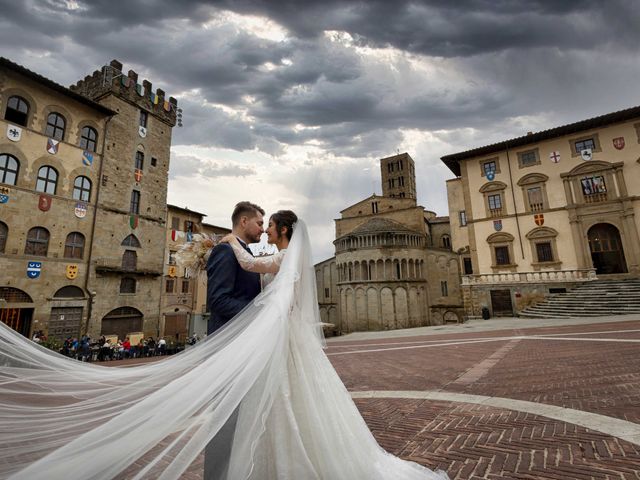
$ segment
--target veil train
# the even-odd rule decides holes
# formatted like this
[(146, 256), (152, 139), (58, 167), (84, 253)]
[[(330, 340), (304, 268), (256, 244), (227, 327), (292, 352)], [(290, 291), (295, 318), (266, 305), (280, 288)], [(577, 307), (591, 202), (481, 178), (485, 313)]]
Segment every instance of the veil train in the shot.
[(299, 220), (278, 275), (257, 298), (227, 325), (192, 348), (163, 361), (129, 367), (107, 367), (79, 362), (49, 351), (0, 323), (0, 478), (33, 480), (57, 478), (74, 479), (176, 479), (196, 464), (200, 453), (237, 409), (238, 417), (228, 468), (227, 480), (257, 479), (385, 479), (402, 480), (447, 479), (447, 475), (395, 457), (379, 447), (323, 351), (324, 341), (317, 306), (315, 278), (308, 233), (304, 223)]

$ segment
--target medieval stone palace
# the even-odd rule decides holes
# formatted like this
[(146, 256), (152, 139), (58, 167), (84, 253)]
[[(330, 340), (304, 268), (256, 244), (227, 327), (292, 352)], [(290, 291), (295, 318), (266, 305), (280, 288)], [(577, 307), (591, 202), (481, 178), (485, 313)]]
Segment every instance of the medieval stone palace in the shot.
[(51, 337), (63, 338), (88, 333), (93, 337), (103, 333), (124, 336), (129, 332), (161, 333), (160, 294), (165, 266), (166, 197), (172, 129), (176, 123), (177, 102), (146, 80), (140, 81), (135, 71), (123, 72), (121, 63), (114, 61), (68, 89), (4, 58), (0, 58), (0, 268), (0, 320), (25, 335), (42, 329)]

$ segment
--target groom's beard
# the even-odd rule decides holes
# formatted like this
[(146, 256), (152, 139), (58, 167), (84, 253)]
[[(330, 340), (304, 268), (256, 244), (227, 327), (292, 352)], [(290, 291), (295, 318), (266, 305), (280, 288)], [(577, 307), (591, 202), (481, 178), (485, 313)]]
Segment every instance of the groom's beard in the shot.
[(252, 236), (247, 236), (248, 242), (246, 243), (259, 243), (261, 238), (262, 233), (261, 233), (251, 237)]

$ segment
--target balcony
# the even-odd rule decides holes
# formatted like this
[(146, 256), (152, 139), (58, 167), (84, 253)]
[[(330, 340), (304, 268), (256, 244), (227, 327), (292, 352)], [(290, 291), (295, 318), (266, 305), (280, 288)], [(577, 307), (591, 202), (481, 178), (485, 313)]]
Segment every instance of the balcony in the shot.
[(500, 208), (494, 208), (489, 210), (491, 218), (498, 218), (503, 216), (503, 210), (500, 206)]
[(542, 203), (531, 203), (529, 204), (530, 208), (530, 211), (533, 212), (539, 212), (544, 210), (544, 204)]
[(607, 201), (607, 194), (608, 193), (605, 192), (601, 193), (596, 193), (588, 195), (587, 194), (583, 194), (584, 201), (589, 204), (594, 203), (604, 202)]
[(96, 272), (104, 274), (112, 273), (115, 274), (125, 274), (147, 276), (163, 276), (162, 265), (151, 264), (147, 263), (139, 262), (135, 265), (123, 265), (121, 258), (97, 258), (95, 261)]
[(576, 269), (574, 270), (564, 270), (525, 272), (516, 272), (488, 274), (466, 275), (462, 275), (462, 286), (468, 286), (503, 284), (532, 283), (548, 283), (585, 282), (597, 279), (595, 269)]

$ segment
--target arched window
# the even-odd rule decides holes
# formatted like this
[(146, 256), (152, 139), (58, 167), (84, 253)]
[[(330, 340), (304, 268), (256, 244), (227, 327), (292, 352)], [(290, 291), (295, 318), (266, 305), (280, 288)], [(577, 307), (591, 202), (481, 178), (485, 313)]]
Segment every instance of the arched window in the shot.
[(73, 258), (82, 259), (84, 251), (85, 239), (84, 235), (78, 232), (72, 232), (67, 235), (65, 245), (64, 258)]
[(514, 239), (513, 235), (505, 232), (497, 232), (487, 237), (487, 242), (490, 246), (492, 258), (491, 269), (509, 268), (513, 268), (517, 267), (512, 247)]
[(138, 248), (141, 248), (141, 245), (139, 241), (135, 235), (131, 234), (125, 238), (121, 244), (122, 246), (126, 246)]
[(48, 166), (44, 166), (39, 169), (38, 174), (36, 187), (36, 191), (52, 194), (56, 194), (57, 180), (58, 174), (56, 170), (52, 167)]
[(96, 130), (88, 126), (82, 127), (80, 142), (80, 146), (82, 149), (91, 151), (95, 152), (97, 145), (97, 138), (98, 136)]
[(447, 234), (443, 235), (442, 235), (441, 239), (442, 247), (445, 248), (451, 248), (451, 244), (449, 235), (445, 235)]
[(547, 227), (537, 227), (526, 234), (526, 238), (530, 240), (531, 248), (533, 256), (532, 263), (534, 266), (538, 264), (545, 263), (546, 265), (559, 263), (557, 251), (556, 240), (558, 233), (555, 229)]
[(490, 181), (482, 186), (479, 191), (484, 194), (485, 204), (485, 212), (487, 217), (492, 217), (494, 218), (503, 216), (507, 214), (506, 207), (504, 203), (505, 197), (504, 193), (507, 186), (505, 183), (498, 181)]
[(0, 154), (0, 183), (3, 183), (11, 185), (15, 185), (18, 174), (19, 168), (19, 163), (17, 159), (11, 155), (7, 154)]
[(64, 139), (65, 130), (66, 126), (66, 122), (63, 116), (57, 112), (53, 112), (48, 115), (47, 120), (47, 124), (45, 132), (45, 135), (52, 138), (60, 141)]
[(0, 221), (0, 253), (4, 253), (6, 244), (6, 242), (8, 235), (8, 229), (7, 225), (3, 222)]
[(33, 303), (33, 299), (25, 292), (16, 288), (10, 287), (0, 287), (0, 298), (3, 298), (6, 302), (11, 303)]
[(28, 233), (25, 249), (25, 254), (27, 255), (46, 256), (48, 251), (48, 246), (50, 235), (47, 229), (40, 227), (31, 228)]
[(143, 169), (144, 159), (144, 153), (140, 151), (137, 151), (135, 155), (135, 168), (138, 169), (142, 170)]
[(134, 278), (128, 277), (123, 277), (121, 280), (120, 289), (120, 293), (136, 293), (136, 281)]
[(78, 287), (71, 285), (67, 285), (57, 290), (54, 295), (54, 298), (85, 298), (84, 292)]
[(126, 250), (123, 255), (122, 260), (122, 269), (130, 271), (136, 270), (137, 266), (137, 253), (132, 250)]
[(542, 211), (548, 208), (548, 202), (546, 188), (546, 183), (549, 177), (541, 173), (531, 173), (521, 178), (517, 183), (522, 189), (525, 208), (529, 212), (533, 212)]
[(8, 101), (4, 119), (9, 122), (23, 126), (27, 125), (28, 114), (29, 110), (29, 106), (27, 102), (24, 98), (17, 96), (11, 96)]
[(77, 200), (88, 202), (90, 201), (91, 189), (92, 184), (88, 177), (82, 176), (77, 176), (74, 182), (73, 198)]

